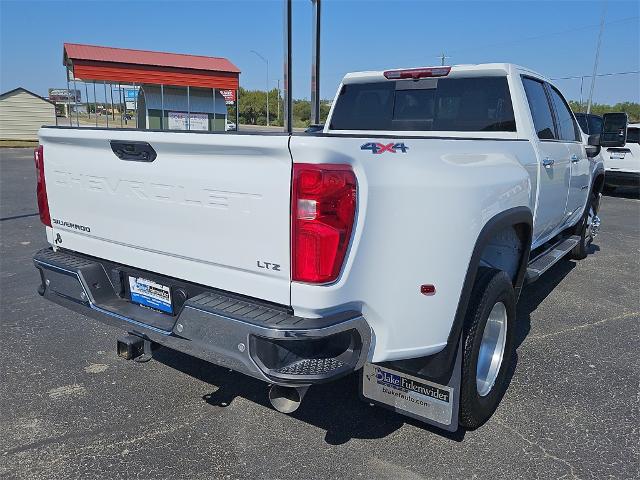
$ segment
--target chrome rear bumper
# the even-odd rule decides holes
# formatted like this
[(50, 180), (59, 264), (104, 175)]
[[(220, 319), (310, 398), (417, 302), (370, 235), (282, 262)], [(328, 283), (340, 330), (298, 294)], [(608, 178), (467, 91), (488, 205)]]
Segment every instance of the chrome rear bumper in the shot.
[(131, 269), (106, 261), (68, 252), (62, 252), (45, 249), (34, 255), (34, 262), (41, 275), (40, 294), (53, 302), (151, 341), (271, 383), (286, 385), (305, 385), (333, 380), (361, 368), (366, 360), (371, 341), (371, 329), (359, 312), (347, 311), (322, 318), (303, 318), (294, 316), (288, 308), (164, 277), (167, 285), (178, 282), (188, 294), (186, 300), (175, 310), (179, 313), (173, 317), (129, 302), (117, 281), (121, 273)]

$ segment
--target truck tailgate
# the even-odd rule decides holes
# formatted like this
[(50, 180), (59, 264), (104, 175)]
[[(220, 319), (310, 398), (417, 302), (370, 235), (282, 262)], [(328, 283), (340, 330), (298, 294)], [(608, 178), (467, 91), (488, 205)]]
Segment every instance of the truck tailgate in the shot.
[[(286, 135), (239, 135), (58, 128), (42, 128), (39, 141), (43, 145), (46, 184), (56, 246), (146, 270), (283, 304), (290, 304), (290, 256), (289, 247), (291, 158)], [(158, 153), (154, 161), (121, 160), (112, 150), (111, 142), (146, 142)]]

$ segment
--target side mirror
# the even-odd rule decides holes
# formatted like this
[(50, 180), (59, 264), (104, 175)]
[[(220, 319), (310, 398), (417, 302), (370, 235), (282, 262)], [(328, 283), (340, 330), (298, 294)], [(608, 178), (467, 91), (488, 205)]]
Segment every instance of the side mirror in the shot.
[(603, 147), (622, 147), (625, 145), (626, 141), (628, 118), (627, 113), (608, 113), (603, 115), (603, 127), (600, 139), (600, 145)]
[(592, 158), (596, 157), (601, 151), (600, 140), (601, 134), (593, 134), (588, 136), (587, 144), (585, 148), (587, 157)]

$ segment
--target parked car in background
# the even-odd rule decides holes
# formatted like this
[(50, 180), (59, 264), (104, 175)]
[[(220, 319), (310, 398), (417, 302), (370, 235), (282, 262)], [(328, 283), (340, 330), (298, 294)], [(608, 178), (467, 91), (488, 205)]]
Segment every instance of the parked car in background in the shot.
[(227, 119), (226, 122), (225, 127), (225, 131), (235, 131), (237, 128), (237, 124)]
[[(614, 191), (616, 187), (625, 186), (635, 186), (640, 187), (640, 146), (639, 142), (640, 132), (640, 123), (637, 123), (628, 125), (627, 132), (626, 146), (620, 147), (610, 147), (602, 148), (600, 154), (605, 167), (605, 179), (604, 192), (610, 192)], [(601, 134), (603, 121), (601, 116), (593, 114), (577, 113), (575, 115), (586, 140), (589, 135)]]
[(626, 186), (635, 187), (640, 187), (640, 123), (635, 123), (628, 126), (627, 131), (626, 144), (622, 147), (610, 147), (603, 149), (601, 153), (605, 167), (605, 191), (612, 191), (617, 187), (622, 187)]

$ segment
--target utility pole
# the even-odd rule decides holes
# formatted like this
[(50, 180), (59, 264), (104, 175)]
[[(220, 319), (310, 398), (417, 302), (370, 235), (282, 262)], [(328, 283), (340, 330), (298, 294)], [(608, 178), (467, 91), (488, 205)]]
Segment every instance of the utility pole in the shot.
[(255, 54), (260, 58), (266, 63), (266, 118), (266, 125), (269, 126), (269, 64), (268, 60), (255, 50), (251, 50), (251, 52)]
[(320, 123), (320, 37), (321, 25), (320, 21), (321, 13), (321, 0), (311, 0), (313, 10), (312, 19), (312, 48), (311, 79), (311, 123), (316, 125)]
[(592, 102), (593, 93), (597, 74), (597, 70), (600, 50), (605, 20), (607, 7), (607, 0), (604, 1), (604, 2), (599, 31), (597, 46), (595, 56), (594, 67), (587, 108), (587, 114), (590, 113)]
[(290, 134), (292, 133), (292, 77), (292, 66), (291, 62), (292, 58), (292, 30), (291, 26), (292, 16), (292, 9), (291, 0), (285, 0), (284, 3), (284, 131)]
[(583, 87), (585, 76), (581, 76), (580, 79), (580, 109), (581, 111), (584, 106), (583, 99)]
[(444, 66), (445, 64), (445, 59), (450, 58), (449, 56), (446, 56), (444, 52), (437, 58), (440, 58), (441, 60), (441, 66)]

